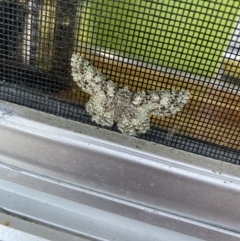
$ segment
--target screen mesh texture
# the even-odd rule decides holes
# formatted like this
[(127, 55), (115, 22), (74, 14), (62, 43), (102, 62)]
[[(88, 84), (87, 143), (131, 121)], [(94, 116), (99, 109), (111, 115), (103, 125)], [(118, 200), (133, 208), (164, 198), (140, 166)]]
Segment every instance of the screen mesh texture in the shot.
[[(168, 117), (162, 117), (151, 115), (151, 128), (146, 134), (141, 134), (136, 137), (236, 164), (240, 162), (240, 127), (239, 123), (240, 115), (239, 87), (240, 81), (240, 26), (239, 22), (240, 12), (240, 2), (223, 0), (167, 0), (163, 1), (152, 0), (148, 1), (136, 0), (131, 1), (123, 0), (65, 0), (0, 0), (0, 98), (5, 100), (59, 116), (104, 128), (93, 121), (85, 109), (85, 105), (89, 100), (90, 96), (82, 91), (73, 80), (71, 73), (71, 58), (73, 54), (81, 56), (88, 61), (117, 86), (122, 87), (127, 86), (133, 92), (145, 91), (178, 90), (190, 92), (190, 98), (185, 106), (175, 115)], [(116, 123), (107, 130), (118, 131)]]

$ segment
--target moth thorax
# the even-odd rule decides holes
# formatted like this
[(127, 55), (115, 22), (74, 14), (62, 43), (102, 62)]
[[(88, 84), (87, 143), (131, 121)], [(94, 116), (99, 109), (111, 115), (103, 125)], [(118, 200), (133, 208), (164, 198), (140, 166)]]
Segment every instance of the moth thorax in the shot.
[(125, 88), (118, 89), (117, 93), (116, 94), (116, 98), (118, 102), (128, 103), (132, 99), (132, 95), (133, 95), (131, 91), (129, 91), (127, 87), (123, 87)]

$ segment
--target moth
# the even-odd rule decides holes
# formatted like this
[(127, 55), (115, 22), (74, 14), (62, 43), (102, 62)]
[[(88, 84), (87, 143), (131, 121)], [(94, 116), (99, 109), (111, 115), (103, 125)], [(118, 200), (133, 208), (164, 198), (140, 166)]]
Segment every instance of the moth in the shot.
[(102, 126), (110, 127), (113, 126), (114, 122), (117, 123), (117, 128), (124, 134), (135, 136), (135, 135), (147, 132), (150, 128), (150, 120), (149, 115), (168, 116), (175, 114), (183, 108), (189, 98), (189, 93), (185, 91), (174, 90), (152, 91), (133, 92), (129, 90), (127, 86), (120, 88), (115, 85), (113, 81), (109, 80), (85, 59), (83, 57), (73, 54), (71, 60), (72, 73), (73, 79), (82, 90), (84, 92), (91, 96), (85, 107), (87, 112), (91, 115), (93, 121)]

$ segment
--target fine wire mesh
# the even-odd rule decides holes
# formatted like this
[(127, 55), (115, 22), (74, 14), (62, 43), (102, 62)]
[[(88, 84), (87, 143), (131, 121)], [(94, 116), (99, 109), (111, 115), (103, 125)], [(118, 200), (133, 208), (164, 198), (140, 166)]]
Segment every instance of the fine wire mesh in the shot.
[[(240, 81), (240, 26), (238, 22), (240, 17), (240, 5), (238, 1), (213, 0), (209, 1), (189, 0), (144, 1), (140, 0), (129, 1), (125, 0), (118, 1), (104, 0), (0, 0), (0, 98), (8, 101), (67, 118), (100, 127), (93, 122), (84, 107), (89, 98), (74, 82), (71, 76), (71, 70), (70, 61), (72, 54), (81, 55), (119, 87), (128, 86), (131, 91), (137, 91), (173, 89), (189, 91), (190, 99), (184, 107), (178, 114), (166, 117), (151, 116), (151, 130), (136, 137), (236, 164), (240, 161), (239, 127), (240, 109), (239, 99), (240, 93), (239, 87)], [(115, 125), (108, 130), (118, 131)]]

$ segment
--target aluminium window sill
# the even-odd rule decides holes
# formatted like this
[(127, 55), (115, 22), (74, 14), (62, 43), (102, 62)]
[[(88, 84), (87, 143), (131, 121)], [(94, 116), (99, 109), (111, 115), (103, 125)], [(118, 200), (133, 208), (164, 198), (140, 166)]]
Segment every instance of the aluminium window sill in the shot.
[[(1, 190), (6, 190), (4, 182), (11, 182), (24, 187), (43, 193), (46, 197), (50, 195), (48, 200), (62, 199), (75, 205), (81, 205), (108, 213), (117, 217), (111, 219), (113, 226), (118, 227), (116, 240), (121, 240), (121, 225), (134, 225), (123, 221), (117, 224), (119, 217), (141, 223), (141, 228), (145, 234), (153, 235), (151, 240), (161, 240), (161, 236), (154, 236), (156, 229), (162, 234), (164, 229), (174, 233), (173, 235), (183, 235), (182, 240), (186, 240), (190, 236), (190, 240), (226, 240), (231, 241), (240, 239), (240, 211), (239, 207), (240, 195), (240, 166), (230, 164), (167, 147), (80, 123), (75, 122), (6, 102), (1, 100), (0, 107), (0, 160)], [(93, 226), (81, 230), (81, 225), (75, 225), (70, 231), (67, 225), (60, 225), (63, 220), (59, 219), (50, 222), (52, 227), (60, 227), (64, 231), (83, 236), (93, 235), (96, 240), (112, 240), (116, 232), (107, 232), (97, 233)], [(1, 208), (13, 214), (20, 214), (34, 220), (39, 220), (38, 214), (25, 209), (17, 210), (15, 205), (7, 207), (8, 203), (0, 199)], [(30, 194), (29, 203), (40, 200), (37, 195)], [(41, 222), (49, 224), (48, 216), (42, 214)], [(173, 240), (172, 233), (165, 236), (162, 240)], [(78, 209), (75, 214), (83, 215)], [(174, 240), (181, 240), (180, 236)], [(102, 215), (104, 224), (105, 215)]]

